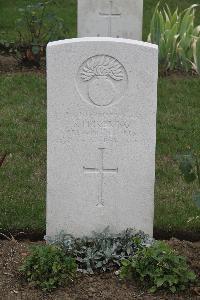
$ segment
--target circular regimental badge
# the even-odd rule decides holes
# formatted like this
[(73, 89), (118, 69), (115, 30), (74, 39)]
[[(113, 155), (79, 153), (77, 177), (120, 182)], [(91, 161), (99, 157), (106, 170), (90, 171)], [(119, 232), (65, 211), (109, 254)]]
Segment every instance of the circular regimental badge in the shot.
[(110, 56), (104, 55), (97, 55), (87, 59), (81, 66), (78, 71), (77, 82), (78, 80), (78, 89), (82, 98), (91, 104), (98, 106), (108, 106), (117, 103), (123, 96), (127, 88), (128, 80), (126, 71), (122, 64), (116, 59)]

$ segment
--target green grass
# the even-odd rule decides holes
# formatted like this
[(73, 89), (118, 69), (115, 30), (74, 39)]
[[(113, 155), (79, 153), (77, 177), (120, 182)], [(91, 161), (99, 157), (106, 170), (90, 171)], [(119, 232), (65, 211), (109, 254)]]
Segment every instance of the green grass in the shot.
[[(0, 197), (1, 201), (0, 220), (0, 229), (5, 230), (40, 230), (45, 229), (46, 158), (46, 87), (45, 78), (41, 76), (28, 74), (0, 75), (0, 98), (1, 108), (0, 131), (0, 154), (7, 150), (9, 154), (4, 164), (0, 169)], [(155, 208), (155, 228), (165, 230), (189, 230), (198, 231), (200, 227), (200, 219), (196, 218), (200, 214), (191, 199), (194, 186), (188, 186), (182, 179), (176, 165), (172, 159), (175, 154), (185, 152), (190, 145), (194, 150), (199, 150), (200, 124), (199, 120), (200, 112), (199, 97), (200, 93), (200, 79), (180, 79), (164, 78), (159, 80), (159, 85), (157, 131), (157, 150)]]
[[(17, 33), (15, 29), (15, 23), (16, 19), (20, 17), (18, 9), (24, 7), (29, 4), (39, 2), (42, 0), (15, 0), (17, 1), (9, 0), (0, 0), (0, 40), (5, 39), (9, 41), (15, 41), (17, 37)], [(77, 4), (76, 0), (56, 0), (56, 5), (53, 6), (53, 10), (57, 13), (56, 14), (64, 19), (66, 26), (70, 34), (65, 38), (76, 37), (77, 27), (76, 29), (77, 9)], [(144, 14), (143, 35), (143, 39), (146, 40), (149, 32), (149, 27), (151, 18), (156, 5), (159, 0), (144, 0)], [(199, 2), (199, 0), (180, 0), (176, 1), (172, 0), (163, 0), (162, 3), (167, 3), (170, 7), (174, 9), (178, 6), (180, 9), (184, 9), (193, 4)], [(198, 8), (197, 13), (197, 23), (200, 24), (200, 8)]]
[(45, 220), (45, 200), (46, 160), (46, 123), (45, 116), (46, 112), (45, 79), (34, 75), (14, 75), (10, 76), (6, 75), (0, 77), (0, 101), (1, 105), (0, 132), (0, 154), (5, 151), (10, 154), (7, 157), (5, 166), (0, 169), (0, 197), (1, 201), (0, 220), (0, 228), (12, 230), (13, 229), (40, 229), (44, 228)]
[[(157, 156), (155, 206), (155, 225), (157, 229), (180, 230), (192, 230), (199, 231), (200, 227), (200, 212), (194, 204), (192, 200), (192, 194), (195, 190), (195, 184), (190, 186), (184, 182), (176, 165), (173, 160), (177, 153), (186, 153), (190, 148), (200, 153), (200, 145), (199, 141), (200, 131), (200, 124), (199, 120), (200, 112), (200, 103), (199, 99), (200, 91), (200, 82), (199, 78), (193, 79), (182, 79), (167, 78), (159, 80), (158, 99), (157, 134)], [(194, 219), (190, 221), (191, 217)]]

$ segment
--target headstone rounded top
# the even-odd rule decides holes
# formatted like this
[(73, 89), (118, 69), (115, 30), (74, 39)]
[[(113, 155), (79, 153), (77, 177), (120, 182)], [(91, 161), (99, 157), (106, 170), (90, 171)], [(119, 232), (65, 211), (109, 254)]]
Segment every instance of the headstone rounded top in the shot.
[(99, 43), (105, 42), (116, 43), (120, 44), (120, 43), (133, 45), (138, 46), (142, 46), (146, 48), (154, 49), (158, 50), (158, 46), (154, 44), (146, 42), (136, 40), (120, 38), (104, 37), (85, 37), (83, 38), (77, 38), (67, 39), (50, 42), (47, 44), (47, 48), (54, 46), (64, 45), (65, 44), (77, 43), (84, 42), (82, 43), (97, 42), (101, 42)]

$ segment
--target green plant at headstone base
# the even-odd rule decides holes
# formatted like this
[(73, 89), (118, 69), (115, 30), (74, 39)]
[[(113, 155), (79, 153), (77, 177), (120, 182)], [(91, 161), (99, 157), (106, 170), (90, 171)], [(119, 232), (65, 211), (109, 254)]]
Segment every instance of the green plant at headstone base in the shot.
[(139, 279), (143, 283), (147, 284), (150, 292), (154, 292), (161, 289), (168, 290), (174, 293), (177, 291), (184, 290), (191, 283), (195, 281), (196, 277), (195, 273), (188, 268), (185, 257), (179, 255), (166, 244), (167, 243), (157, 241), (153, 245), (148, 248), (139, 249), (133, 257), (122, 261), (122, 266), (120, 270), (120, 277), (123, 279)]
[(200, 37), (200, 26), (195, 27), (195, 12), (198, 5), (194, 4), (182, 12), (178, 12), (178, 8), (172, 13), (170, 9), (167, 4), (162, 8), (160, 8), (160, 1), (157, 5), (151, 21), (150, 29), (150, 33), (148, 37), (148, 41), (155, 44), (159, 45), (159, 62), (161, 71), (165, 72), (169, 70), (179, 70), (187, 72), (190, 71), (199, 73), (199, 65), (198, 65), (200, 58), (199, 46), (199, 42), (196, 43)]
[(116, 234), (111, 234), (108, 226), (103, 232), (99, 233), (93, 232), (92, 236), (89, 237), (75, 238), (71, 235), (62, 232), (54, 238), (45, 237), (48, 243), (56, 245), (60, 247), (64, 251), (67, 256), (72, 256), (75, 258), (78, 265), (78, 271), (83, 273), (92, 274), (97, 271), (100, 272), (104, 272), (113, 270), (117, 268), (121, 265), (121, 260), (130, 256), (134, 255), (138, 249), (149, 246), (154, 243), (154, 239), (149, 237), (142, 232), (137, 232), (131, 229), (128, 229), (120, 233)]
[(62, 250), (57, 247), (49, 245), (40, 245), (38, 246), (32, 247), (30, 254), (24, 262), (23, 266), (19, 269), (27, 280), (32, 285), (40, 288), (45, 291), (50, 291), (70, 281), (73, 281), (77, 268), (75, 261), (72, 257), (68, 257), (64, 254)]
[(66, 38), (66, 31), (64, 28), (64, 23), (63, 19), (59, 18), (52, 10), (52, 5), (56, 5), (56, 1), (51, 0), (47, 1), (44, 1), (29, 5), (24, 8), (19, 9), (21, 17), (17, 19), (16, 24), (16, 28), (19, 34), (19, 47), (18, 47), (22, 61), (26, 63), (30, 63), (39, 67), (40, 63), (41, 57), (45, 55), (45, 49), (48, 42), (54, 40)]
[(179, 165), (179, 168), (182, 174), (184, 179), (188, 184), (196, 182), (198, 187), (196, 192), (194, 193), (193, 198), (194, 201), (198, 208), (200, 208), (200, 160), (197, 154), (193, 153), (189, 153), (189, 154), (182, 155), (178, 155), (177, 154), (176, 159)]

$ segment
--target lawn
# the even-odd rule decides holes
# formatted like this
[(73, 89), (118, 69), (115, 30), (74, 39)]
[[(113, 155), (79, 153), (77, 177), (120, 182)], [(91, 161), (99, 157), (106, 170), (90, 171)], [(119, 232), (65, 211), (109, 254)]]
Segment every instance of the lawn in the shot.
[(46, 112), (46, 92), (45, 79), (36, 75), (6, 75), (0, 77), (0, 99), (1, 107), (0, 130), (0, 153), (8, 152), (9, 154), (6, 159), (6, 163), (0, 170), (0, 197), (1, 201), (0, 220), (0, 229), (24, 229), (28, 228), (41, 230), (44, 226), (45, 222), (45, 189), (46, 167), (46, 122), (45, 118)]
[[(0, 197), (1, 201), (0, 222), (0, 230), (41, 230), (45, 228), (45, 196), (46, 174), (46, 81), (42, 75), (32, 74), (0, 75), (0, 99), (1, 107), (0, 134), (1, 140), (0, 153), (5, 152), (9, 153), (4, 165), (0, 170)], [(192, 187), (186, 185), (180, 176), (176, 165), (173, 161), (173, 157), (178, 153), (186, 151), (190, 146), (195, 150), (199, 149), (200, 124), (199, 120), (200, 110), (199, 102), (200, 86), (200, 79), (185, 79), (161, 78), (159, 82), (157, 133), (156, 195), (155, 200), (155, 228), (165, 230), (189, 230), (198, 231), (200, 227), (200, 219), (196, 218), (200, 213), (191, 200), (192, 192)]]
[[(0, 170), (0, 198), (1, 202), (0, 219), (0, 231), (31, 230), (41, 231), (45, 229), (46, 158), (46, 78), (38, 73), (19, 74), (0, 74), (0, 157), (4, 152), (8, 154), (4, 163)], [(196, 232), (200, 230), (200, 212), (195, 206), (191, 199), (194, 186), (188, 186), (182, 179), (173, 158), (178, 153), (186, 152), (190, 147), (196, 151), (199, 151), (200, 124), (199, 120), (200, 112), (199, 98), (200, 92), (200, 80), (197, 78), (174, 76), (159, 79), (158, 90), (157, 146), (156, 163), (155, 210), (155, 228), (159, 230), (180, 231), (189, 230)], [(11, 40), (16, 38), (14, 22), (17, 17), (18, 8), (29, 2), (24, 0), (17, 0), (17, 5), (11, 0), (0, 0), (0, 33), (5, 38)], [(55, 11), (66, 20), (70, 38), (76, 35), (76, 0), (63, 1), (58, 0)], [(149, 23), (156, 1), (155, 0), (146, 0), (144, 14), (144, 40), (147, 36)], [(172, 7), (178, 5), (183, 8), (195, 2), (182, 0), (176, 1), (166, 1)]]

